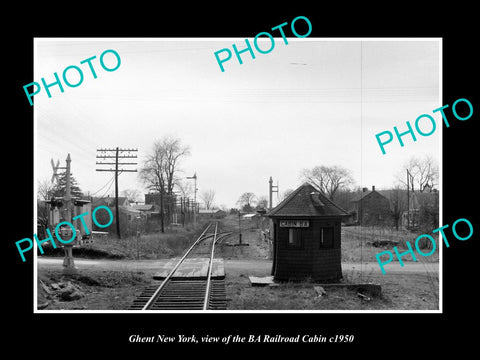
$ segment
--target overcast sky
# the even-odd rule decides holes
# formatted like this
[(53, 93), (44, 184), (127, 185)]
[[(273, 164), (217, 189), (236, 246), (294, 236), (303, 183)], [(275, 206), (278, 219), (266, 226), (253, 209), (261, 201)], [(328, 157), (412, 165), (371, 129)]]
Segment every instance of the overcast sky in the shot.
[[(208, 189), (216, 190), (215, 204), (233, 207), (241, 194), (248, 191), (267, 197), (269, 176), (279, 183), (280, 192), (297, 187), (301, 182), (299, 176), (302, 169), (320, 165), (340, 165), (350, 170), (357, 186), (384, 189), (394, 186), (400, 167), (411, 157), (428, 155), (441, 162), (441, 123), (439, 114), (432, 115), (432, 110), (441, 106), (441, 42), (437, 39), (414, 40), (289, 38), (287, 46), (279, 37), (272, 52), (264, 55), (257, 53), (253, 60), (248, 53), (242, 54), (243, 66), (234, 57), (224, 64), (225, 72), (221, 72), (214, 55), (215, 51), (237, 44), (239, 50), (244, 47), (244, 39), (36, 39), (35, 82), (44, 77), (48, 84), (54, 81), (53, 72), (61, 77), (64, 67), (75, 64), (84, 70), (84, 82), (76, 88), (65, 87), (63, 94), (56, 86), (51, 88), (52, 98), (48, 98), (44, 90), (35, 96), (36, 140), (36, 175), (39, 180), (50, 179), (52, 173), (50, 159), (60, 159), (62, 167), (69, 152), (72, 159), (72, 172), (84, 192), (113, 194), (114, 187), (104, 187), (114, 174), (96, 171), (96, 148), (138, 148), (138, 169), (156, 140), (166, 135), (176, 136), (191, 148), (191, 155), (180, 164), (185, 177), (197, 172), (199, 192)], [(374, 134), (397, 127), (406, 131), (406, 120), (414, 124), (416, 118), (425, 112), (437, 119), (437, 131), (429, 137), (417, 136), (416, 143), (405, 136), (405, 147), (401, 148), (396, 140), (385, 147), (388, 154), (382, 155)], [(121, 57), (121, 66), (114, 72), (104, 72), (99, 63), (100, 53), (113, 48)], [(119, 178), (119, 190), (134, 189), (146, 192), (136, 173), (122, 173)], [(93, 62), (98, 78), (93, 79), (87, 64), (79, 65), (81, 61), (94, 55), (98, 57)], [(110, 53), (104, 60), (116, 63)]]

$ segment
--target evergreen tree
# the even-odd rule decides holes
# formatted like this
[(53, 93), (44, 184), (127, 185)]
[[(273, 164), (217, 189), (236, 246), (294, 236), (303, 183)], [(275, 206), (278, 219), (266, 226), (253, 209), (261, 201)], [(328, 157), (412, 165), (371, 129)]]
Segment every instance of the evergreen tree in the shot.
[[(66, 173), (60, 173), (58, 177), (58, 181), (55, 186), (53, 190), (53, 196), (56, 197), (63, 197), (65, 196), (66, 186)], [(84, 195), (83, 194), (77, 183), (76, 179), (71, 175), (70, 180), (71, 196), (74, 197), (80, 198)]]

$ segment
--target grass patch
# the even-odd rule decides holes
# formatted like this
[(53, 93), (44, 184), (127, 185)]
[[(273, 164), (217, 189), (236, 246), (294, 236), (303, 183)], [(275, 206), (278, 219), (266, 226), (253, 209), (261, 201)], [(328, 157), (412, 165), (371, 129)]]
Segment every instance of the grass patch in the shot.
[[(383, 251), (389, 250), (393, 252), (393, 248), (395, 245), (400, 253), (409, 250), (406, 244), (407, 240), (416, 253), (415, 240), (421, 234), (411, 232), (404, 230), (397, 230), (381, 227), (368, 227), (352, 226), (350, 227), (342, 227), (342, 261), (349, 262), (377, 262), (375, 255)], [(428, 253), (432, 248), (432, 244), (426, 239), (420, 239), (419, 246), (424, 253)], [(429, 261), (438, 261), (438, 245), (436, 250), (433, 254), (428, 257)], [(402, 257), (402, 261), (413, 261), (412, 255), (408, 254)], [(429, 234), (435, 239), (438, 244), (438, 234)], [(423, 259), (421, 255), (416, 256), (418, 260)], [(399, 261), (395, 255), (392, 260)]]
[[(396, 275), (392, 277), (370, 274), (368, 281), (382, 285), (382, 296), (372, 297), (367, 301), (358, 295), (356, 290), (343, 287), (327, 287), (325, 295), (319, 297), (314, 288), (316, 284), (308, 281), (283, 283), (275, 287), (255, 287), (251, 286), (247, 276), (241, 275), (227, 274), (226, 283), (227, 297), (229, 301), (227, 310), (359, 310), (438, 310), (438, 282), (434, 285), (429, 278), (423, 274)], [(349, 280), (359, 280), (354, 277)]]
[[(138, 236), (130, 236), (119, 239), (114, 236), (102, 237), (96, 238), (93, 243), (73, 248), (73, 256), (80, 258), (130, 259), (157, 259), (174, 257), (182, 255), (187, 248), (194, 242), (204, 228), (204, 224), (200, 224), (195, 228), (191, 227), (185, 228), (180, 227), (170, 228), (164, 233), (158, 233), (146, 234)], [(64, 256), (64, 251), (62, 247), (53, 248), (49, 243), (43, 246), (44, 256)]]
[(374, 298), (368, 302), (364, 301), (358, 296), (356, 291), (345, 288), (328, 288), (326, 295), (319, 297), (314, 288), (315, 284), (307, 281), (303, 282), (287, 282), (274, 287), (252, 287), (246, 279), (241, 278), (227, 280), (227, 296), (230, 300), (228, 307), (229, 310), (297, 310), (344, 310), (387, 309), (391, 304), (390, 300), (382, 297)]

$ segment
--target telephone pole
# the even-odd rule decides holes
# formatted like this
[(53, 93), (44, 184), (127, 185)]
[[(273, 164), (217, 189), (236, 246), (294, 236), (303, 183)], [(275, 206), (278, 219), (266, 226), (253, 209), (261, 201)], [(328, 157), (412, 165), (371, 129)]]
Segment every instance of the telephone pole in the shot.
[(104, 160), (107, 159), (115, 159), (115, 162), (96, 162), (97, 165), (115, 165), (115, 168), (105, 169), (104, 168), (96, 169), (96, 171), (102, 171), (115, 172), (115, 199), (116, 225), (117, 235), (119, 239), (121, 238), (120, 227), (119, 209), (118, 202), (118, 178), (119, 172), (137, 172), (137, 169), (119, 169), (119, 165), (137, 165), (137, 163), (129, 162), (119, 162), (119, 159), (137, 158), (137, 155), (132, 155), (131, 152), (137, 152), (139, 149), (121, 149), (117, 147), (113, 149), (97, 149), (97, 152), (99, 152), (96, 157)]
[(407, 177), (407, 229), (410, 230), (410, 189), (411, 175), (408, 169), (406, 169)]
[(193, 217), (194, 225), (195, 227), (197, 222), (196, 219), (196, 212), (197, 202), (196, 200), (198, 187), (197, 189), (197, 178), (196, 171), (193, 176), (189, 177), (185, 177), (188, 179), (193, 179), (194, 181), (194, 194), (193, 213)]

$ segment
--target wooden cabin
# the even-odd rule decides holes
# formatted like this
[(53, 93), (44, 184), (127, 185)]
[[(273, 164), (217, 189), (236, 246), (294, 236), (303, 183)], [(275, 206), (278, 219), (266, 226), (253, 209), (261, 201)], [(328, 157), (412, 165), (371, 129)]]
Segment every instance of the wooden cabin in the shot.
[(273, 255), (272, 274), (275, 280), (303, 280), (307, 278), (317, 281), (336, 281), (342, 278), (341, 259), (341, 219), (349, 214), (322, 194), (318, 189), (308, 183), (305, 183), (294, 191), (283, 201), (266, 214), (272, 221), (271, 234), (273, 241)]

